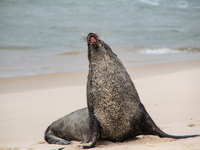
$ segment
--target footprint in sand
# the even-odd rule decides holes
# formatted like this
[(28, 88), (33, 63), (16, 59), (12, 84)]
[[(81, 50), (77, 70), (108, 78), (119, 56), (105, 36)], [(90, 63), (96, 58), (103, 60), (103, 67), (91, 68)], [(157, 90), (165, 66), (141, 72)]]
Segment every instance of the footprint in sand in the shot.
[(190, 124), (187, 126), (191, 127), (195, 127), (200, 126), (200, 124)]

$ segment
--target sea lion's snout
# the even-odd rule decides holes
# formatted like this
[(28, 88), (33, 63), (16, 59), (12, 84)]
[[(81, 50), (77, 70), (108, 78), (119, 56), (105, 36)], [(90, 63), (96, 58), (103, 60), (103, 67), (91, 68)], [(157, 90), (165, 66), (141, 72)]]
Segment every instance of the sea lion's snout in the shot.
[(93, 33), (89, 33), (87, 37), (87, 42), (88, 46), (91, 45), (96, 42), (100, 40), (99, 39), (97, 35)]

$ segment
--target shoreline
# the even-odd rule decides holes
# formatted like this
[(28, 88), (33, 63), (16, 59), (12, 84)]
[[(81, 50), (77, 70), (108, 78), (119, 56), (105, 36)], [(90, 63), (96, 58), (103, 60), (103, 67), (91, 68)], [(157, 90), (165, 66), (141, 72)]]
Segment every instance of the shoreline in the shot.
[[(72, 72), (76, 71), (87, 70), (88, 68), (88, 60), (86, 54), (84, 55), (72, 56), (64, 56), (55, 54), (48, 59), (49, 60), (41, 58), (41, 56), (34, 56), (34, 57), (39, 59), (32, 62), (29, 62), (28, 58), (27, 58), (22, 61), (20, 58), (12, 62), (9, 57), (0, 59), (1, 61), (2, 66), (0, 68), (0, 78), (8, 78), (17, 77), (30, 76), (46, 74), (50, 74), (66, 72)], [(139, 66), (155, 64), (166, 63), (184, 61), (188, 61), (198, 59), (200, 59), (200, 52), (186, 52), (178, 53), (156, 54), (142, 54), (131, 52), (131, 50), (127, 52), (127, 50), (123, 49), (125, 50), (119, 50), (121, 51), (116, 50), (116, 53), (124, 65), (125, 67), (130, 66)], [(11, 55), (18, 55), (16, 54), (2, 54), (2, 56)], [(39, 64), (35, 62), (40, 62)]]
[[(18, 92), (34, 90), (41, 89), (61, 87), (70, 86), (86, 85), (87, 79), (88, 70), (81, 70), (77, 71), (65, 72), (54, 73), (44, 74), (34, 75), (15, 77), (8, 77), (0, 78), (0, 94), (14, 92)], [(154, 64), (140, 65), (126, 66), (127, 71), (131, 77), (133, 81), (134, 78), (135, 79), (163, 74), (170, 73), (187, 70), (190, 69), (194, 69), (199, 68), (200, 63), (200, 59), (194, 59), (196, 60), (181, 61), (175, 62), (171, 62)], [(161, 69), (157, 70), (158, 66)], [(145, 72), (149, 72), (146, 75)], [(173, 65), (173, 67), (170, 66)]]
[[(0, 149), (6, 150), (7, 149), (53, 149), (63, 147), (62, 145), (52, 145), (45, 142), (43, 136), (46, 129), (52, 122), (65, 115), (73, 111), (87, 106), (86, 101), (86, 83), (88, 70), (79, 71), (60, 73), (8, 78), (0, 78), (0, 133)], [(141, 100), (148, 112), (158, 126), (166, 133), (175, 135), (200, 134), (200, 100), (199, 102), (200, 96), (200, 59), (196, 60), (147, 65), (133, 66), (126, 67), (126, 68), (134, 83), (139, 94)], [(115, 143), (108, 141), (98, 141), (96, 147), (93, 149), (118, 149), (150, 149), (148, 148), (165, 150), (178, 149), (198, 149), (200, 145), (200, 137), (179, 140), (163, 139), (153, 136), (140, 136), (139, 138), (135, 138), (119, 143)], [(66, 146), (66, 149), (75, 149), (73, 146), (80, 142), (74, 142), (74, 144)]]

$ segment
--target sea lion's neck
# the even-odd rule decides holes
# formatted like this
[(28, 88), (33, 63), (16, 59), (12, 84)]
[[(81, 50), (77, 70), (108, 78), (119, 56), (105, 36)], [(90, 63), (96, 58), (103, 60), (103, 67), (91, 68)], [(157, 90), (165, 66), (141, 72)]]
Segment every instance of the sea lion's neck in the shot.
[(109, 55), (105, 54), (105, 52), (100, 52), (97, 54), (90, 55), (92, 56), (89, 58), (89, 68), (92, 69), (96, 68), (96, 67), (100, 69), (101, 68), (107, 66), (107, 65), (111, 60)]

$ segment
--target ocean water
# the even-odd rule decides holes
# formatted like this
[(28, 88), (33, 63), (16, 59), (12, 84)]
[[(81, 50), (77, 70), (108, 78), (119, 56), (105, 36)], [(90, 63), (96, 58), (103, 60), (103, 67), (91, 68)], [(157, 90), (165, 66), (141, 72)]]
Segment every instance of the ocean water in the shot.
[(87, 51), (87, 46), (85, 38), (89, 32), (98, 33), (105, 42), (109, 45), (122, 61), (126, 65), (137, 65), (196, 59), (200, 58), (200, 0), (134, 0), (121, 0), (109, 1), (103, 0), (99, 1), (93, 0), (45, 0), (41, 1), (37, 0), (32, 1), (28, 0), (0, 0), (0, 77), (8, 77), (71, 71), (86, 69), (88, 68)]

